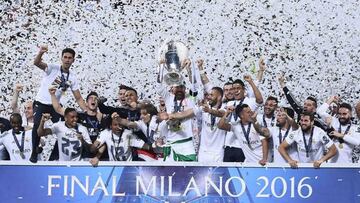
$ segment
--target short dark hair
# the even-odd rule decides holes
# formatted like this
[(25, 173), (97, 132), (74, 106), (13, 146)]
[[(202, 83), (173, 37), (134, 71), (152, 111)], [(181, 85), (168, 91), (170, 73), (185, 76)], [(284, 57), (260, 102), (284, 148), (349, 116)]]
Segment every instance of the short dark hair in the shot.
[(214, 90), (218, 92), (218, 94), (219, 92), (222, 98), (223, 96), (223, 89), (219, 87), (215, 86), (217, 87), (213, 87), (212, 90)]
[(125, 89), (126, 90), (130, 89), (129, 88), (128, 86), (121, 84), (119, 86), (119, 90)]
[(294, 119), (295, 113), (293, 109), (288, 107), (283, 107), (283, 108), (286, 113), (290, 118)]
[(339, 106), (339, 108), (345, 108), (349, 110), (351, 113), (352, 111), (352, 106), (350, 104), (346, 103), (341, 103)]
[(269, 96), (266, 100), (271, 100), (276, 102), (277, 103), (278, 103), (278, 99), (277, 98), (273, 96)]
[(306, 100), (310, 100), (314, 102), (315, 103), (315, 107), (317, 107), (317, 101), (315, 97), (311, 96), (310, 96), (306, 98)]
[(181, 84), (177, 85), (173, 85), (176, 87), (186, 89), (186, 88), (185, 84)]
[(243, 87), (245, 87), (245, 86), (244, 82), (240, 79), (237, 79), (233, 81), (233, 84), (239, 84)]
[(227, 85), (232, 85), (234, 84), (230, 81), (229, 81), (225, 83), (224, 86)]
[(145, 111), (150, 114), (151, 117), (158, 114), (157, 108), (152, 104), (147, 102), (143, 103), (141, 103), (140, 108), (141, 109), (147, 110)]
[(315, 114), (312, 112), (308, 112), (304, 111), (299, 115), (304, 116), (309, 116), (310, 117), (310, 121), (314, 121), (315, 117)]
[(87, 102), (90, 96), (94, 96), (98, 97), (98, 94), (96, 92), (92, 91), (87, 95), (86, 100)]
[(72, 54), (75, 59), (75, 51), (71, 48), (66, 48), (62, 50), (62, 57), (65, 53), (69, 53)]
[(125, 90), (128, 91), (134, 91), (136, 95), (138, 95), (137, 91), (133, 88), (131, 87), (129, 87)]
[(65, 116), (71, 112), (76, 112), (75, 108), (66, 108), (64, 112), (64, 114)]
[(245, 108), (249, 107), (249, 105), (245, 104), (240, 104), (242, 105), (237, 105), (235, 109), (236, 116), (237, 114), (239, 116), (244, 109)]
[(21, 114), (17, 113), (12, 113), (10, 117), (10, 121), (14, 119), (18, 119), (22, 124), (22, 118)]

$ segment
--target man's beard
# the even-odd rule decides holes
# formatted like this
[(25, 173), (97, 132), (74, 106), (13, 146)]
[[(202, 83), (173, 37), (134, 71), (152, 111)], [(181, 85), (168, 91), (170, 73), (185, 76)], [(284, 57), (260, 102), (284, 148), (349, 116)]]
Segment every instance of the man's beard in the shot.
[(209, 102), (208, 102), (211, 107), (214, 107), (215, 106), (217, 102), (213, 100), (209, 100)]
[(341, 125), (345, 125), (350, 123), (350, 118), (342, 118), (344, 119), (339, 118), (339, 121)]
[(264, 112), (266, 115), (267, 116), (273, 116), (275, 111), (276, 110), (269, 109), (265, 109)]
[(311, 128), (311, 126), (309, 126), (305, 128), (304, 129), (302, 125), (301, 127), (302, 131), (307, 132), (309, 132)]
[(183, 100), (185, 97), (185, 93), (181, 91), (177, 91), (175, 94), (176, 101), (177, 100)]

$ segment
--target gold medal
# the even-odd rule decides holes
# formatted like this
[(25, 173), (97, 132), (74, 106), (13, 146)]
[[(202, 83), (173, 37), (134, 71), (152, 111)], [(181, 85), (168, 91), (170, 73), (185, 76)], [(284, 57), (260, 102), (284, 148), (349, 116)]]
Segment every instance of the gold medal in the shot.
[(339, 146), (340, 149), (343, 149), (343, 143), (340, 143)]
[(20, 151), (20, 155), (22, 159), (25, 159), (26, 158), (23, 152)]

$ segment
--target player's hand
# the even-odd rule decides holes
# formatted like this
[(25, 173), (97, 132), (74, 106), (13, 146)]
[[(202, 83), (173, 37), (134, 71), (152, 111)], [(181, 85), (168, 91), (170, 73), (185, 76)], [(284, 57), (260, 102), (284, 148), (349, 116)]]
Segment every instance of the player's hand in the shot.
[(42, 116), (41, 120), (44, 122), (49, 120), (50, 118), (51, 120), (51, 115), (49, 113), (46, 113), (42, 114)]
[(93, 159), (92, 157), (89, 161), (93, 167), (97, 167), (99, 162), (99, 158), (95, 157)]
[(165, 144), (163, 138), (159, 138), (157, 139), (156, 139), (155, 143), (156, 147), (161, 147)]
[(189, 68), (191, 64), (191, 60), (187, 58), (182, 61), (182, 66), (185, 68)]
[(165, 59), (162, 59), (159, 61), (159, 65), (165, 64), (166, 62), (166, 60)]
[(48, 88), (50, 95), (55, 95), (57, 88), (53, 86), (50, 86), (49, 90)]
[(23, 85), (21, 84), (16, 84), (15, 87), (15, 92), (19, 93), (20, 92), (23, 90)]
[(83, 136), (81, 132), (79, 132), (77, 133), (76, 134), (77, 137), (83, 144), (84, 140)]
[(175, 120), (176, 118), (175, 114), (174, 116), (175, 113), (172, 113), (168, 114), (168, 120)]
[(203, 59), (199, 59), (196, 61), (199, 71), (200, 69), (200, 71), (204, 69), (203, 64), (204, 64), (204, 60)]
[(267, 161), (267, 160), (263, 158), (263, 160), (262, 158), (259, 162), (259, 164), (263, 166), (266, 165)]
[(251, 115), (251, 119), (254, 124), (257, 120), (257, 112), (255, 111), (253, 111)]
[(295, 168), (293, 169), (298, 168), (298, 162), (295, 160), (291, 160), (288, 162), (292, 169), (293, 168)]
[(331, 131), (329, 135), (333, 137), (342, 138), (345, 136), (343, 134), (336, 131), (332, 131), (332, 133)]
[(115, 112), (111, 114), (111, 118), (114, 119), (120, 117), (117, 112)]
[(285, 78), (284, 74), (280, 75), (279, 74), (278, 80), (281, 87), (282, 88), (286, 87), (285, 86)]
[(134, 101), (130, 103), (129, 106), (134, 109), (137, 108), (137, 103)]
[(336, 95), (332, 96), (331, 95), (327, 101), (328, 105), (329, 104), (333, 103), (338, 104), (340, 100), (340, 97)]
[(207, 103), (203, 103), (202, 106), (203, 111), (207, 113), (209, 113), (210, 109), (211, 109)]
[(265, 63), (265, 59), (262, 57), (260, 57), (259, 64), (259, 70), (263, 72), (265, 71), (266, 67)]
[(253, 81), (251, 76), (247, 74), (248, 75), (244, 75), (244, 80), (249, 83), (251, 83)]
[(161, 112), (161, 114), (160, 112), (158, 117), (160, 121), (167, 120), (169, 119), (169, 117), (168, 113), (165, 112)]
[(235, 107), (233, 106), (227, 106), (226, 109), (225, 115), (224, 116), (226, 117), (230, 115), (231, 113), (235, 111)]
[(39, 52), (43, 54), (44, 52), (45, 54), (48, 50), (48, 46), (47, 45), (43, 45), (39, 47)]
[(324, 162), (322, 160), (318, 160), (313, 163), (314, 168), (320, 168), (320, 165)]

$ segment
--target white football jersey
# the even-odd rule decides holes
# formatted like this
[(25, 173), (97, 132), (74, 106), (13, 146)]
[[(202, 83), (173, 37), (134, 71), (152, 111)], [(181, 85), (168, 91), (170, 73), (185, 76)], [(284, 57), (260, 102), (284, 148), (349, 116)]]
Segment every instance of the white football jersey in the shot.
[(117, 134), (113, 134), (111, 130), (105, 130), (101, 132), (97, 140), (101, 145), (105, 143), (107, 147), (108, 152), (110, 161), (131, 161), (132, 159), (132, 152), (131, 147), (142, 148), (145, 143), (144, 141), (136, 137), (132, 132), (132, 131), (125, 129), (120, 138)]
[[(266, 138), (262, 136), (255, 130), (255, 129), (253, 125), (251, 124), (249, 136), (249, 140), (246, 140), (246, 138), (244, 134), (239, 120), (235, 123), (231, 123), (231, 130), (239, 141), (240, 143), (240, 147), (243, 151), (245, 156), (245, 161), (243, 162), (257, 163), (263, 158), (262, 141)], [(244, 125), (245, 131), (247, 131), (249, 126), (250, 125)]]
[[(290, 145), (291, 145), (296, 142), (297, 146), (297, 151), (300, 163), (311, 163), (318, 160), (322, 158), (323, 154), (324, 154), (325, 148), (330, 148), (333, 144), (333, 142), (327, 135), (323, 130), (315, 126), (314, 125), (314, 130), (311, 144), (309, 148), (308, 153), (305, 147), (305, 145), (301, 128), (297, 130), (290, 133), (289, 134), (285, 139), (285, 141)], [(305, 134), (305, 139), (306, 143), (308, 143), (310, 138), (310, 134)]]
[[(226, 146), (241, 148), (241, 145), (240, 140), (237, 140), (235, 135), (230, 131), (231, 132), (226, 132), (225, 145)], [(256, 111), (258, 109), (259, 105), (258, 103), (257, 105), (255, 98), (253, 98), (245, 97), (242, 103), (243, 104), (247, 104), (250, 108), (252, 111)], [(228, 119), (230, 123), (236, 123), (240, 119), (236, 114), (235, 116), (235, 111), (229, 115)], [(226, 107), (231, 106), (235, 107), (241, 103), (241, 101), (239, 101), (233, 100), (235, 101), (230, 101), (226, 103)]]
[(92, 144), (92, 143), (87, 130), (86, 127), (82, 126), (83, 125), (78, 125), (78, 131), (74, 128), (68, 128), (63, 120), (52, 125), (51, 128), (52, 134), (56, 135), (58, 143), (59, 155), (59, 161), (77, 161), (81, 160), (81, 156), (83, 148), (81, 141), (79, 140), (77, 136), (77, 135), (79, 131), (82, 135), (84, 139), (88, 144)]
[(357, 126), (352, 124), (353, 125), (347, 124), (349, 125), (341, 125), (341, 129), (340, 127), (340, 123), (338, 119), (334, 117), (333, 117), (331, 125), (337, 131), (341, 130), (341, 133), (346, 135), (343, 138), (344, 143), (340, 143), (339, 139), (334, 138), (333, 141), (338, 151), (338, 153), (333, 157), (330, 160), (331, 163), (352, 163), (352, 155), (354, 148), (360, 144), (360, 133), (357, 129)]
[[(273, 143), (273, 149), (274, 157), (273, 162), (276, 163), (287, 163), (287, 162), (282, 156), (278, 150), (278, 149), (280, 145), (291, 132), (293, 132), (292, 128), (290, 128), (290, 129), (287, 136), (285, 137), (286, 132), (287, 130), (286, 129), (282, 129), (281, 132), (281, 142), (280, 139), (280, 131), (279, 133), (280, 128), (278, 127), (271, 127), (267, 129), (269, 129), (271, 138)], [(293, 143), (287, 150), (288, 153), (290, 157), (294, 160), (299, 160), (297, 152), (296, 143)]]
[(204, 112), (201, 107), (196, 107), (195, 114), (202, 120), (201, 127), (200, 146), (198, 156), (198, 162), (222, 162), (224, 154), (224, 146), (226, 131), (220, 129), (216, 126), (221, 118), (219, 117), (211, 116), (211, 114)]
[[(30, 130), (25, 131), (24, 138), (24, 146), (23, 153), (24, 157), (21, 156), (19, 147), (14, 139), (13, 132), (14, 131), (10, 130), (5, 132), (0, 136), (0, 145), (3, 145), (9, 153), (11, 162), (12, 161), (20, 161), (29, 160), (30, 156), (31, 156), (32, 146), (32, 131)], [(22, 138), (23, 132), (22, 132), (18, 134), (15, 134), (16, 139), (17, 139), (20, 146), (22, 145)]]
[[(48, 64), (47, 68), (44, 71), (43, 78), (42, 78), (39, 90), (36, 96), (36, 101), (38, 101), (44, 104), (52, 105), (51, 99), (51, 96), (48, 89), (57, 77), (61, 77), (61, 66), (56, 64)], [(79, 83), (77, 78), (72, 70), (70, 70), (68, 76), (67, 73), (62, 73), (64, 74), (64, 78), (67, 79), (71, 86), (67, 89), (72, 89), (70, 90), (74, 91), (79, 89)], [(57, 98), (60, 99), (61, 95), (61, 91), (59, 88), (56, 93)]]

